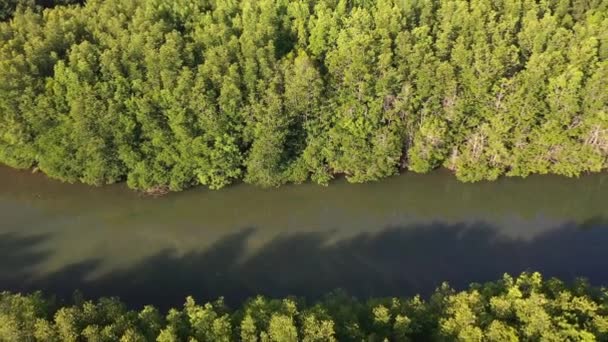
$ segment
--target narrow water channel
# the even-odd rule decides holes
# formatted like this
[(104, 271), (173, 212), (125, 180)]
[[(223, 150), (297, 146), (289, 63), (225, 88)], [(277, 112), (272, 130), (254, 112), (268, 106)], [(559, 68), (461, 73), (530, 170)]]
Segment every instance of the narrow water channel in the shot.
[(326, 187), (304, 184), (265, 190), (243, 184), (216, 191), (196, 189), (157, 198), (143, 197), (120, 184), (98, 188), (60, 183), (37, 174), (0, 167), (0, 288), (17, 291), (41, 290), (67, 297), (78, 288), (88, 297), (119, 296), (131, 306), (154, 303), (162, 307), (181, 304), (188, 294), (203, 300), (224, 296), (228, 303), (235, 304), (247, 297), (258, 294), (277, 296), (295, 295), (313, 299), (338, 287), (356, 296), (427, 295), (444, 280), (460, 289), (470, 282), (498, 279), (504, 272), (517, 273), (526, 270), (536, 270), (568, 280), (581, 275), (600, 285), (608, 283), (608, 174), (598, 174), (572, 179), (553, 176), (535, 176), (524, 179), (504, 178), (495, 182), (464, 184), (442, 170), (428, 175), (406, 174), (375, 183), (355, 184), (337, 181)]

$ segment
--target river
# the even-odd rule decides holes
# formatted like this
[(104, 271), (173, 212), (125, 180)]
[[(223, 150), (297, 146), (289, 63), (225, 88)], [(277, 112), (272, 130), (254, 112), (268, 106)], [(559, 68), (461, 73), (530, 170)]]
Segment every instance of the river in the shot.
[(277, 189), (262, 189), (242, 184), (215, 191), (198, 188), (157, 198), (144, 197), (121, 184), (98, 188), (77, 184), (64, 184), (37, 174), (0, 167), (0, 283), (2, 289), (17, 291), (43, 290), (66, 298), (77, 288), (88, 297), (119, 296), (132, 307), (152, 302), (163, 308), (182, 304), (188, 294), (205, 301), (222, 296), (234, 306), (247, 297), (258, 294), (278, 297), (293, 295), (314, 299), (338, 287), (358, 297), (430, 294), (443, 280), (460, 289), (471, 283), (497, 279), (505, 272), (516, 274), (525, 270), (536, 270), (568, 280), (584, 275), (594, 284), (608, 285), (608, 174), (596, 174), (574, 179), (552, 176), (532, 176), (528, 178), (503, 178), (498, 181), (464, 184), (445, 171), (422, 175), (409, 173), (374, 183), (350, 184), (340, 179), (327, 187), (309, 184), (285, 186)]

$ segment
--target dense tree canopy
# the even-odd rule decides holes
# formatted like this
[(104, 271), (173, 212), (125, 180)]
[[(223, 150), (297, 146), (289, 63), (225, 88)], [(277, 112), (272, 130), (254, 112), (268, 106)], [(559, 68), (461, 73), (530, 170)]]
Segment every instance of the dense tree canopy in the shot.
[(0, 293), (0, 341), (26, 341), (157, 341), (161, 342), (178, 341), (310, 342), (351, 341), (415, 341), (426, 340), (449, 341), (583, 341), (606, 340), (608, 336), (608, 291), (590, 287), (582, 280), (569, 287), (555, 278), (544, 282), (539, 273), (525, 273), (515, 279), (506, 275), (499, 281), (482, 285), (474, 284), (467, 291), (457, 292), (444, 283), (427, 301), (418, 296), (411, 298), (378, 298), (361, 301), (336, 291), (310, 306), (300, 299), (292, 298), (280, 300), (261, 297), (250, 299), (238, 310), (229, 310), (221, 299), (212, 303), (198, 304), (190, 296), (181, 309), (172, 309), (164, 315), (151, 305), (138, 311), (130, 310), (116, 298), (103, 298), (96, 301), (87, 301), (76, 295), (73, 303), (62, 305), (56, 301), (44, 298), (40, 293), (28, 295)]
[(0, 20), (6, 20), (10, 19), (18, 7), (27, 7), (40, 10), (40, 8), (50, 8), (59, 5), (82, 4), (86, 1), (82, 0), (2, 0), (0, 3)]
[(443, 165), (464, 181), (492, 180), (501, 175), (526, 176), (535, 172), (575, 176), (608, 168), (608, 0), (439, 0), (435, 1), (361, 0), (90, 0), (81, 5), (42, 7), (67, 1), (36, 2), (11, 0), (0, 10), (2, 17), (17, 7), (12, 19), (0, 23), (0, 163), (20, 168), (35, 168), (54, 178), (97, 185), (127, 180), (129, 187), (145, 190), (178, 190), (199, 184), (216, 189), (240, 179), (266, 187), (309, 180), (324, 184), (340, 173), (353, 182), (373, 181), (406, 169), (423, 173)]

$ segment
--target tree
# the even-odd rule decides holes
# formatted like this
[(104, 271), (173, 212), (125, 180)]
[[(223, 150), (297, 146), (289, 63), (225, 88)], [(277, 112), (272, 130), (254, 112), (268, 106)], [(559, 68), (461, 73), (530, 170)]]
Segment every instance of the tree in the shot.
[(100, 185), (125, 181), (130, 188), (157, 194), (203, 185), (216, 190), (240, 180), (267, 187), (308, 181), (326, 184), (338, 174), (353, 182), (373, 181), (405, 171), (426, 172), (444, 166), (463, 181), (493, 180), (499, 177), (549, 173), (572, 176), (605, 170), (608, 166), (606, 78), (608, 9), (606, 0), (574, 2), (563, 0), (541, 1), (521, 0), (495, 1), (299, 0), (295, 1), (95, 0), (8, 0), (0, 3), (0, 163), (17, 168), (38, 170), (63, 181)]

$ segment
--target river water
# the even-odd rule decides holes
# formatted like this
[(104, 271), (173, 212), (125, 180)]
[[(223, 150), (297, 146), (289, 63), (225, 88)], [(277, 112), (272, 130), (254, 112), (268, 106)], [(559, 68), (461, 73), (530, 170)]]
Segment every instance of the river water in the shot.
[(536, 270), (568, 280), (584, 275), (594, 284), (608, 284), (608, 174), (597, 174), (571, 179), (554, 176), (533, 176), (526, 179), (510, 178), (473, 184), (459, 183), (450, 173), (439, 171), (426, 175), (404, 174), (375, 183), (351, 184), (339, 179), (326, 188), (310, 184), (285, 186), (278, 189), (261, 189), (240, 183), (216, 192), (199, 188), (158, 198), (145, 197), (119, 184), (98, 188), (78, 184), (70, 185), (47, 179), (42, 175), (0, 167), (0, 288), (18, 291), (42, 290), (67, 298), (77, 288), (88, 297), (119, 296), (133, 307), (152, 302), (163, 308), (183, 303), (185, 296), (193, 295), (202, 301), (224, 296), (229, 304), (236, 305), (246, 297), (261, 294), (275, 297), (293, 295), (314, 299), (331, 290), (341, 288), (356, 296), (404, 296), (419, 293), (428, 296), (443, 280), (460, 289), (469, 283), (498, 279), (505, 271), (514, 274), (527, 270)]

